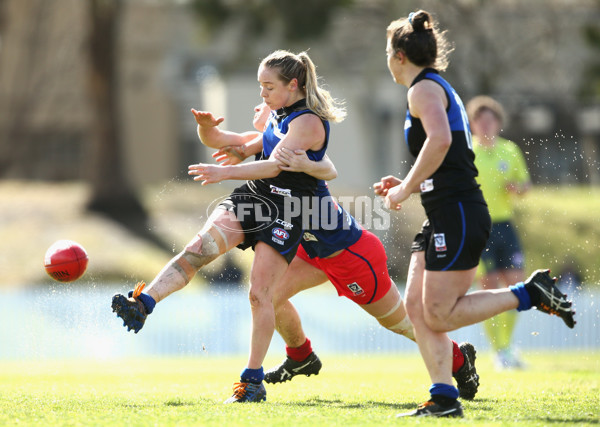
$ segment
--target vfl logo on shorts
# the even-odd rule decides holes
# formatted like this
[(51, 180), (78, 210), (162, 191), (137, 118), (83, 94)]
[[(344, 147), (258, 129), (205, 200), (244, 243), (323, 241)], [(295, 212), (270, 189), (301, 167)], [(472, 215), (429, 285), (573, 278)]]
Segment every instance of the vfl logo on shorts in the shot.
[(354, 296), (358, 296), (364, 293), (364, 290), (355, 282), (353, 283), (347, 285), (347, 286)]
[(283, 229), (278, 227), (273, 229), (272, 230), (272, 241), (284, 246), (285, 240), (289, 239), (289, 233)]
[(304, 232), (303, 237), (304, 240), (307, 241), (318, 241), (318, 239), (312, 234), (308, 232)]
[(270, 185), (271, 192), (272, 194), (276, 194), (287, 197), (291, 197), (291, 190), (282, 188), (272, 185)]
[(434, 188), (433, 179), (427, 179), (420, 184), (420, 191), (423, 193), (432, 191)]
[(440, 233), (438, 234), (434, 234), (434, 239), (436, 252), (445, 252), (447, 249), (445, 238), (445, 234), (444, 233)]

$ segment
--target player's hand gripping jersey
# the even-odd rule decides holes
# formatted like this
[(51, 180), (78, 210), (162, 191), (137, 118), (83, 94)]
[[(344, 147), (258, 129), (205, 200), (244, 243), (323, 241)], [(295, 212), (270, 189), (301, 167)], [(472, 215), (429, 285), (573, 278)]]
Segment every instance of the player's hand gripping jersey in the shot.
[[(319, 180), (303, 172), (296, 172), (282, 171), (275, 177), (248, 181), (248, 185), (256, 192), (264, 194), (272, 193), (282, 196), (313, 196)], [(306, 107), (306, 101), (303, 99), (290, 106), (271, 112), (263, 134), (263, 144), (262, 152), (256, 156), (256, 160), (266, 160), (270, 157), (275, 147), (286, 136), (291, 121), (304, 114), (316, 114)], [(306, 154), (312, 161), (320, 161), (324, 157), (328, 144), (330, 129), (329, 122), (322, 120), (325, 131), (325, 139), (323, 147), (318, 150), (307, 150)]]
[[(303, 203), (314, 196), (318, 180), (312, 176), (299, 172), (281, 171), (276, 177), (247, 181), (245, 185), (235, 189), (229, 198), (221, 204), (235, 213), (245, 233), (245, 241), (237, 247), (244, 249), (255, 246), (258, 241), (262, 241), (275, 249), (291, 263), (302, 237), (302, 213), (289, 216), (291, 202), (298, 204), (294, 209), (296, 211), (304, 209)], [(263, 134), (263, 148), (261, 153), (257, 156), (257, 160), (265, 160), (269, 158), (277, 144), (284, 138), (288, 131), (290, 122), (301, 115), (315, 113), (306, 108), (306, 103), (304, 99), (288, 107), (285, 107), (271, 113)], [(328, 144), (329, 132), (329, 122), (322, 121), (325, 131), (325, 140), (322, 148), (318, 150), (307, 150), (308, 157), (312, 160), (318, 161), (323, 158)]]

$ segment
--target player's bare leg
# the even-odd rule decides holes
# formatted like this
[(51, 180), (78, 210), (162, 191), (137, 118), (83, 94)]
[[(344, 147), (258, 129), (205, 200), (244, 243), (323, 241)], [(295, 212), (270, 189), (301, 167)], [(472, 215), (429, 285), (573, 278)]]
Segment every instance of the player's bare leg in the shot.
[(205, 225), (186, 246), (183, 251), (173, 258), (149, 285), (146, 291), (157, 303), (172, 293), (185, 287), (200, 269), (211, 262), (219, 256), (241, 243), (244, 235), (240, 225), (234, 213), (223, 208), (217, 208), (213, 212)]
[[(366, 305), (359, 306), (377, 319), (379, 323), (387, 329), (395, 333), (415, 341), (414, 330), (412, 324), (408, 318), (402, 298), (396, 286), (392, 282), (392, 286), (386, 295), (376, 302)], [(466, 342), (459, 344), (452, 340), (452, 374), (457, 383), (460, 396), (471, 401), (478, 391), (479, 379), (475, 366), (475, 356), (476, 352), (473, 345)]]
[(535, 306), (540, 311), (559, 316), (571, 329), (575, 324), (571, 303), (555, 286), (555, 279), (550, 278), (548, 270), (537, 270), (524, 282), (505, 289), (478, 291), (465, 295), (474, 279), (476, 268), (462, 271), (440, 272), (425, 270), (424, 252), (417, 252), (412, 254), (406, 300), (409, 316), (414, 326), (418, 345), (432, 381), (431, 399), (426, 405), (436, 405), (436, 410), (446, 408), (450, 411), (463, 412), (456, 400), (459, 392), (452, 386), (448, 361), (451, 352), (446, 332), (464, 326), (484, 320), (503, 311), (516, 308), (520, 311), (529, 309)]
[(363, 304), (359, 306), (368, 313), (375, 317), (382, 326), (391, 331), (398, 334), (403, 335), (412, 340), (415, 341), (413, 327), (407, 315), (401, 295), (393, 281), (390, 290), (380, 299), (370, 304)]
[[(458, 398), (458, 390), (454, 388), (452, 380), (452, 342), (445, 333), (432, 331), (427, 324), (425, 319), (424, 300), (425, 292), (424, 287), (425, 265), (424, 251), (412, 253), (408, 275), (405, 302), (408, 314), (413, 326), (418, 346), (433, 384), (445, 388), (452, 389)], [(458, 402), (458, 407), (450, 409), (463, 413)]]
[(306, 337), (302, 328), (300, 317), (294, 306), (289, 300), (295, 295), (303, 291), (322, 284), (328, 281), (326, 274), (322, 271), (306, 262), (298, 257), (294, 257), (280, 283), (278, 284), (273, 297), (273, 303), (276, 315), (276, 328), (278, 332), (289, 347), (297, 347), (305, 343)]
[(241, 381), (234, 384), (234, 394), (224, 403), (247, 402), (258, 402), (266, 400), (266, 391), (263, 383), (264, 373), (262, 365), (270, 344), (275, 328), (275, 314), (272, 300), (274, 290), (286, 271), (288, 264), (284, 257), (273, 248), (260, 240), (255, 247), (255, 255), (250, 277), (250, 284), (249, 297), (252, 315), (252, 322), (250, 352), (247, 367), (241, 372)]
[(281, 281), (277, 286), (273, 300), (276, 316), (276, 329), (286, 343), (286, 359), (278, 366), (268, 371), (265, 375), (265, 381), (269, 383), (276, 383), (288, 381), (296, 375), (317, 375), (323, 365), (312, 349), (310, 341), (304, 333), (299, 314), (289, 299), (301, 291), (314, 287), (326, 282), (328, 279), (324, 272), (306, 262), (298, 257), (294, 257)]
[[(269, 383), (277, 383), (287, 381), (299, 374), (310, 375), (318, 373), (321, 363), (310, 347), (310, 342), (303, 331), (299, 315), (289, 299), (298, 293), (326, 282), (328, 279), (324, 272), (297, 257), (292, 262), (274, 296), (274, 303), (276, 314), (276, 328), (286, 343), (287, 356), (282, 363), (265, 374), (265, 381)], [(414, 341), (413, 327), (408, 318), (400, 293), (394, 284), (383, 297), (374, 303), (359, 306), (378, 320), (380, 324), (395, 333), (405, 336)], [(453, 374), (456, 380), (462, 397), (472, 400), (477, 392), (479, 378), (474, 365), (475, 351), (472, 345), (468, 343), (458, 344), (453, 341)], [(293, 359), (297, 353), (299, 357)]]
[(170, 294), (183, 288), (190, 282), (199, 269), (211, 262), (219, 256), (243, 241), (243, 233), (240, 225), (233, 213), (221, 208), (217, 208), (213, 212), (205, 225), (200, 231), (186, 246), (183, 251), (177, 255), (161, 270), (147, 288), (143, 282), (138, 283), (135, 289), (129, 293), (128, 297), (117, 293), (112, 300), (112, 308), (115, 313), (124, 320), (124, 326), (136, 333), (142, 328), (148, 315), (153, 311), (155, 305)]
[(482, 321), (508, 310), (515, 309), (521, 311), (536, 307), (539, 311), (560, 317), (570, 329), (576, 324), (571, 304), (555, 285), (556, 279), (549, 276), (549, 270), (535, 270), (526, 281), (506, 288), (475, 291), (465, 295), (471, 284), (475, 274), (475, 268), (470, 270), (442, 272), (426, 271), (425, 275), (426, 289), (423, 300), (425, 321), (433, 331), (447, 332)]
[(519, 302), (517, 298), (508, 287), (493, 290), (477, 291), (465, 295), (474, 280), (476, 268), (468, 270), (439, 272), (435, 271), (425, 271), (424, 278), (426, 285), (423, 296), (424, 314), (427, 324), (433, 331), (442, 332), (447, 332), (482, 321), (505, 311), (518, 308)]
[(255, 248), (255, 255), (251, 273), (249, 297), (252, 313), (252, 327), (250, 355), (247, 366), (252, 369), (260, 368), (269, 347), (275, 327), (275, 313), (272, 300), (274, 290), (286, 271), (288, 264), (284, 258), (274, 249), (263, 242), (258, 242)]
[[(449, 339), (445, 334), (432, 331), (426, 323), (424, 315), (423, 298), (423, 282), (425, 261), (423, 252), (414, 252), (411, 257), (408, 275), (405, 302), (409, 317), (413, 325), (416, 339), (427, 368), (433, 380), (452, 384), (450, 365), (450, 354), (451, 343)], [(439, 361), (431, 359), (429, 355), (434, 348), (439, 346), (439, 350), (444, 354), (444, 359)]]

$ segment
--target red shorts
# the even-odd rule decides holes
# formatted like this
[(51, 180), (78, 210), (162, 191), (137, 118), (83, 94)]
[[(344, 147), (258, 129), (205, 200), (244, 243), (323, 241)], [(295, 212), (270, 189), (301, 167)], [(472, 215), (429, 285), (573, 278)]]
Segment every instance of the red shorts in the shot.
[(335, 287), (340, 297), (344, 296), (361, 305), (372, 303), (382, 298), (389, 290), (392, 284), (387, 267), (387, 258), (383, 244), (373, 233), (363, 229), (361, 237), (356, 243), (346, 248), (338, 255), (332, 258), (309, 258), (306, 252), (300, 244), (296, 256), (324, 272)]

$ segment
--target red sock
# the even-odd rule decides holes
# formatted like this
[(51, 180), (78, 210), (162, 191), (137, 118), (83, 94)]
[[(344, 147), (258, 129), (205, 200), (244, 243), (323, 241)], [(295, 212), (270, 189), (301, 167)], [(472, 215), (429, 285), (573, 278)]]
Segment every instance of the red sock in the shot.
[(458, 344), (454, 341), (452, 339), (453, 349), (453, 354), (452, 373), (455, 373), (463, 366), (464, 362), (464, 357), (462, 353), (459, 348)]
[(293, 348), (286, 346), (286, 350), (287, 356), (295, 361), (300, 362), (307, 358), (311, 354), (313, 350), (312, 349), (310, 340), (307, 337), (306, 340), (301, 346)]

